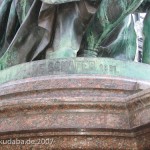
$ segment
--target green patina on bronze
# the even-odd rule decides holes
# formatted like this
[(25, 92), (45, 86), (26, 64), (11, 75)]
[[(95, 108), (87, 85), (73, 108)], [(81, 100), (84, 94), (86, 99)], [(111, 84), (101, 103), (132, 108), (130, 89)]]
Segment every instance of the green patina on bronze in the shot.
[[(19, 0), (21, 1), (13, 0), (2, 0), (0, 10), (1, 17), (0, 22), (1, 29), (5, 31), (0, 39), (1, 43), (1, 48), (0, 63), (3, 69), (11, 66), (30, 61), (37, 59), (41, 59), (46, 58), (43, 54), (50, 50), (49, 58), (61, 58), (76, 57), (79, 50), (79, 56), (83, 55), (84, 57), (90, 56), (94, 57), (101, 56), (100, 52), (101, 48), (105, 54), (104, 56), (114, 58), (120, 59), (133, 60), (135, 52), (135, 43), (136, 39), (134, 35), (133, 27), (132, 25), (128, 26), (126, 25), (128, 22), (127, 15), (134, 11), (142, 2), (142, 0), (100, 0), (102, 1), (94, 0), (89, 1), (63, 0), (43, 0), (43, 2), (35, 0)], [(122, 27), (117, 31), (121, 33), (114, 39), (110, 37), (114, 36), (112, 32), (113, 32), (122, 22)], [(131, 30), (133, 34), (131, 39), (127, 34)], [(106, 44), (109, 39), (112, 39), (111, 44)], [(109, 52), (110, 51), (108, 56), (105, 52), (107, 48)], [(122, 52), (117, 49), (121, 46)], [(121, 52), (124, 58), (119, 56)], [(105, 40), (105, 47), (102, 42)], [(132, 45), (131, 48), (127, 45)], [(6, 18), (6, 21), (2, 20)], [(50, 27), (48, 29), (48, 23)], [(127, 54), (123, 54), (127, 51)], [(46, 20), (48, 18), (51, 20)], [(15, 28), (17, 30), (12, 30)], [(67, 12), (66, 14), (63, 12)], [(122, 41), (126, 41), (123, 43)]]
[[(0, 63), (1, 69), (4, 69), (10, 66), (17, 64), (20, 59), (20, 54), (17, 47), (12, 47), (12, 44), (14, 40), (17, 33), (17, 31), (21, 25), (24, 21), (27, 14), (31, 6), (32, 2), (32, 0), (21, 0), (17, 1), (11, 0), (3, 0), (1, 1), (0, 10), (0, 34), (1, 32), (0, 39)], [(20, 40), (21, 37), (17, 39), (18, 40)], [(22, 38), (24, 35), (25, 34), (22, 34)]]
[(144, 23), (144, 30), (143, 28), (144, 32), (143, 30), (144, 34), (144, 39), (143, 54), (143, 62), (149, 64), (150, 64), (150, 9), (146, 16)]
[(106, 58), (74, 58), (70, 59), (66, 58), (68, 59), (58, 59), (44, 60), (33, 62), (17, 65), (4, 70), (0, 71), (0, 84), (6, 83), (10, 81), (12, 81), (29, 78), (40, 77), (53, 75), (57, 75), (61, 76), (66, 75), (79, 75), (77, 76), (84, 75), (98, 75), (108, 77), (117, 77), (137, 80), (150, 81), (150, 76), (148, 76), (150, 73), (150, 65), (148, 65), (140, 63), (131, 62), (127, 61), (123, 61)]
[[(48, 61), (57, 61), (54, 59), (61, 58), (86, 57), (106, 57), (129, 61), (133, 61), (135, 56), (137, 43), (136, 42), (136, 33), (135, 33), (133, 20), (131, 13), (138, 9), (138, 11), (145, 7), (149, 2), (145, 0), (142, 6), (138, 8), (143, 1), (144, 0), (92, 0), (90, 1), (82, 0), (83, 1), (75, 0), (12, 0), (0, 0), (0, 66), (1, 74), (0, 78), (2, 83), (11, 79), (11, 75), (13, 80), (14, 76), (18, 79), (28, 77), (28, 74), (21, 73), (17, 76), (18, 69), (23, 69), (23, 65), (16, 66), (16, 65), (37, 60), (46, 59), (51, 59)], [(148, 12), (144, 24), (144, 33), (145, 37), (144, 48), (143, 62), (150, 64), (150, 49), (149, 38), (150, 16)], [(120, 74), (116, 73), (115, 76), (123, 76), (123, 72), (125, 77), (131, 77), (135, 76), (135, 78), (149, 80), (149, 77), (146, 77), (146, 74), (137, 74), (137, 65), (141, 67), (141, 71), (146, 71), (144, 65), (126, 62), (127, 64), (132, 65), (129, 69), (135, 70), (136, 73), (132, 73), (132, 75), (128, 72), (129, 68), (125, 69), (121, 69), (120, 70)], [(98, 58), (93, 60), (98, 63), (101, 61), (109, 65), (115, 62), (111, 59), (104, 59)], [(96, 69), (90, 72), (90, 70), (86, 72), (88, 74), (103, 74), (96, 64)], [(12, 75), (9, 74), (9, 67), (14, 66)], [(117, 63), (121, 63), (122, 65), (117, 65), (121, 68), (124, 62), (115, 60)], [(85, 73), (80, 71), (79, 74)], [(74, 58), (73, 62), (77, 62)], [(84, 62), (82, 58), (79, 59)], [(147, 6), (145, 10), (148, 10)], [(29, 64), (24, 66), (30, 66)], [(69, 71), (72, 73), (72, 69)]]
[[(100, 6), (95, 15), (86, 32), (84, 37), (83, 38), (83, 42), (85, 42), (83, 49), (83, 56), (86, 56), (97, 57), (99, 52), (100, 46), (101, 46), (103, 41), (109, 36), (110, 36), (114, 29), (125, 19), (127, 15), (134, 11), (141, 3), (143, 1), (139, 0), (131, 0), (133, 1), (127, 0), (115, 0), (111, 1), (109, 0), (105, 0), (101, 2)], [(134, 39), (131, 41), (136, 41), (134, 37)], [(114, 51), (118, 51), (117, 49)], [(128, 44), (128, 42), (125, 43)], [(131, 52), (132, 54), (132, 51)]]

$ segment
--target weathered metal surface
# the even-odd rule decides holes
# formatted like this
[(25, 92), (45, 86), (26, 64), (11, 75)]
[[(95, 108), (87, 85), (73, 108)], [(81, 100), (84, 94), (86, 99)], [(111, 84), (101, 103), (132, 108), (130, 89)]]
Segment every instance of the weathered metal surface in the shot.
[(85, 74), (98, 75), (104, 75), (118, 77), (131, 78), (129, 79), (141, 80), (150, 81), (150, 75), (149, 77), (150, 71), (150, 66), (145, 64), (137, 63), (133, 62), (129, 62), (117, 60), (106, 58), (75, 58), (69, 59), (58, 59), (44, 60), (27, 63), (11, 67), (7, 69), (0, 71), (0, 84), (10, 81), (27, 78), (43, 76), (58, 75), (71, 75), (76, 74), (81, 75)]

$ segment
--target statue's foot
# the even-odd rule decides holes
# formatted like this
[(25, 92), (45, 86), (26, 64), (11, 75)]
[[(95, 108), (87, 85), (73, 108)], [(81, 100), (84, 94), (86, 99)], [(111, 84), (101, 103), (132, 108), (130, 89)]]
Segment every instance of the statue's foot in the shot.
[(46, 55), (46, 59), (59, 58), (69, 58), (76, 57), (77, 53), (77, 50), (72, 50), (74, 49), (65, 48), (67, 49), (62, 49), (54, 51), (55, 52), (50, 52), (48, 51)]
[(78, 54), (78, 57), (97, 57), (97, 52), (96, 52), (92, 50), (84, 50), (84, 53), (82, 53)]

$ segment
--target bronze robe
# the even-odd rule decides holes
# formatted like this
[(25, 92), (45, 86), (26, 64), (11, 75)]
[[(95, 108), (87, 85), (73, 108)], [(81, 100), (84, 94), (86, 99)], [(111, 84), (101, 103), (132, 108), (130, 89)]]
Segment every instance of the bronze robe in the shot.
[[(39, 0), (0, 0), (0, 65), (1, 69), (2, 69), (22, 63), (31, 61), (36, 60), (48, 58), (55, 58), (76, 57), (81, 45), (82, 38), (88, 26), (91, 21), (92, 17), (95, 13), (100, 5), (101, 1), (97, 0), (86, 1), (86, 0), (65, 3), (57, 4), (49, 4), (42, 2)], [(108, 40), (111, 44), (117, 37), (121, 28), (119, 27), (117, 31), (117, 35), (109, 40)], [(115, 16), (115, 13), (111, 13), (109, 10), (109, 14), (112, 19), (111, 14)], [(107, 41), (103, 46), (108, 47)], [(100, 34), (95, 29), (96, 35)], [(102, 30), (99, 25), (98, 30)], [(114, 2), (116, 1), (107, 1), (108, 2)], [(120, 16), (120, 11), (117, 12)], [(140, 3), (140, 0), (136, 3)], [(51, 0), (44, 0), (49, 1)]]
[(30, 61), (38, 59), (42, 59), (46, 57), (51, 58), (72, 57), (76, 57), (78, 51), (81, 43), (82, 36), (89, 22), (91, 17), (95, 12), (98, 4), (86, 2), (84, 1), (59, 4), (55, 5), (47, 4), (38, 0), (1, 0), (0, 3), (0, 62), (3, 63), (3, 68)]

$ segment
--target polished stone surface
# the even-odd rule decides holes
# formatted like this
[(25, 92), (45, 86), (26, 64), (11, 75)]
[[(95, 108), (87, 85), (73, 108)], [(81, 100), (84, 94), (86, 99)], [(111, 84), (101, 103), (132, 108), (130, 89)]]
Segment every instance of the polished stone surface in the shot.
[[(25, 142), (29, 140), (34, 142), (34, 144), (16, 144), (10, 145), (1, 144), (0, 149), (80, 149), (127, 149), (148, 149), (150, 146), (149, 142), (150, 106), (150, 86), (149, 82), (145, 82), (134, 80), (125, 79), (113, 77), (106, 77), (87, 75), (75, 75), (61, 76), (57, 75), (55, 76), (39, 77), (23, 79), (17, 81), (13, 81), (0, 85), (0, 139), (5, 141), (10, 139), (13, 140), (17, 139)], [(50, 141), (46, 144), (38, 144), (38, 142), (45, 139)]]

